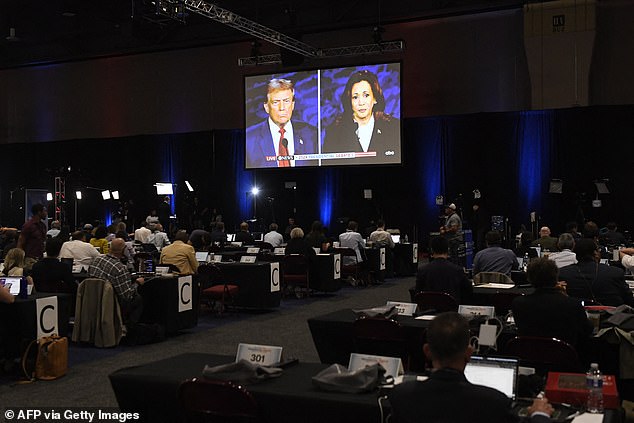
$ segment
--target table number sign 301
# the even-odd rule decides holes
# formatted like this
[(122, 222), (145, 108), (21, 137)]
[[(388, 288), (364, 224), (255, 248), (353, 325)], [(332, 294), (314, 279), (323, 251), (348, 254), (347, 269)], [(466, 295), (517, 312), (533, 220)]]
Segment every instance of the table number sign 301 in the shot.
[(238, 346), (236, 357), (236, 363), (243, 359), (252, 363), (260, 365), (267, 366), (280, 362), (282, 354), (282, 347), (250, 344), (240, 343)]

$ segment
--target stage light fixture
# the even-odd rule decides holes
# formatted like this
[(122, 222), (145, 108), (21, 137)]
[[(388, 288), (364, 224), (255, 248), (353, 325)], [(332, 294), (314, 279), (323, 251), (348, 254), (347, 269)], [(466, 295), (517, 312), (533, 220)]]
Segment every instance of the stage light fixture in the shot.
[(109, 200), (111, 197), (110, 192), (109, 190), (105, 190), (101, 192), (101, 193), (103, 200)]
[(548, 193), (553, 194), (562, 194), (563, 192), (563, 181), (559, 179), (552, 179), (549, 184), (549, 189)]
[(82, 198), (82, 193), (81, 191), (77, 191), (75, 192), (76, 198), (76, 199), (81, 200)]
[(609, 181), (605, 179), (601, 179), (603, 180), (598, 180), (594, 181), (597, 191), (598, 194), (610, 194), (609, 188), (608, 188), (606, 183)]
[(479, 189), (475, 189), (474, 191), (473, 189), (473, 198), (476, 199), (480, 199), (481, 197), (481, 191), (480, 193)]
[(51, 201), (53, 200), (53, 196), (52, 193), (47, 193), (46, 196), (47, 201)]
[(185, 180), (185, 183), (189, 192), (193, 192), (194, 190), (193, 186), (192, 186), (188, 180)]
[(118, 190), (116, 191), (112, 191), (112, 198), (116, 200), (119, 200), (119, 192)]
[(253, 187), (251, 190), (252, 195), (257, 196), (259, 192), (260, 191), (258, 187)]

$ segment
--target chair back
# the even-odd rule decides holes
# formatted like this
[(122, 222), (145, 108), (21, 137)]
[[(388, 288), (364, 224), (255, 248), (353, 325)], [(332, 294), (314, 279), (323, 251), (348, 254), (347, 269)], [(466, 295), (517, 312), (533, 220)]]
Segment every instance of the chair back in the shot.
[(474, 276), (474, 285), (478, 285), (490, 283), (498, 283), (514, 285), (515, 283), (509, 276), (503, 273), (497, 272), (480, 272)]
[(520, 293), (504, 292), (496, 292), (496, 293), (487, 297), (486, 305), (494, 306), (496, 315), (504, 315), (511, 310), (511, 306), (514, 299), (520, 296), (525, 295)]
[(539, 374), (544, 374), (549, 371), (572, 372), (581, 372), (584, 370), (581, 365), (578, 355), (574, 347), (566, 342), (556, 338), (552, 338), (528, 336), (516, 336), (508, 341), (504, 349), (504, 354), (519, 357), (523, 365), (535, 367)]
[(458, 311), (458, 303), (451, 295), (444, 292), (426, 291), (422, 291), (415, 294), (413, 301), (417, 303), (419, 312), (426, 311), (432, 311), (439, 313), (449, 311)]
[(178, 398), (185, 415), (185, 421), (189, 423), (200, 422), (254, 423), (259, 422), (258, 407), (251, 393), (245, 388), (230, 381), (193, 378), (185, 381), (178, 387)]
[(79, 285), (76, 298), (75, 313), (75, 319), (72, 336), (73, 342), (86, 342), (98, 347), (112, 347), (118, 345), (123, 335), (123, 318), (116, 294), (110, 282), (102, 279), (94, 278), (87, 278)]
[(284, 276), (291, 275), (295, 275), (308, 276), (309, 264), (307, 257), (301, 254), (290, 254), (285, 256), (284, 256), (282, 264), (283, 268)]
[(216, 284), (222, 283), (223, 279), (223, 275), (221, 269), (216, 265), (212, 263), (203, 263), (198, 267), (197, 272), (197, 276), (199, 284), (201, 290), (205, 289)]
[(395, 357), (401, 358), (404, 366), (407, 370), (409, 358), (408, 341), (403, 328), (396, 320), (390, 319), (383, 317), (359, 317), (353, 324), (353, 335), (355, 352), (367, 354)]

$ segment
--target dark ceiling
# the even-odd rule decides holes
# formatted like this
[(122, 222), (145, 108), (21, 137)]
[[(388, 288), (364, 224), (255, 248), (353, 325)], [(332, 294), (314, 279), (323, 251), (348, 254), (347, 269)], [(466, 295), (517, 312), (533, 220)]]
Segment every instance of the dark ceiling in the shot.
[[(85, 59), (92, 57), (134, 53), (232, 42), (253, 39), (253, 37), (202, 16), (190, 13), (185, 24), (156, 15), (149, 0), (0, 0), (0, 68)], [(303, 34), (343, 28), (367, 27), (370, 32), (374, 26), (403, 21), (464, 14), (519, 7), (528, 1), (516, 0), (394, 0), (390, 2), (382, 0), (311, 0), (227, 0), (211, 2), (244, 17), (289, 35)], [(15, 32), (15, 40), (10, 37), (12, 27)]]

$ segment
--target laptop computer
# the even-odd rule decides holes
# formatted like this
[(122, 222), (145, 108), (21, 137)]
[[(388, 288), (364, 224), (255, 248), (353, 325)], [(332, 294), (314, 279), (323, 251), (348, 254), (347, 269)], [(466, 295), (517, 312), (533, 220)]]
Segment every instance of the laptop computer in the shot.
[(195, 252), (196, 260), (201, 263), (205, 263), (207, 262), (207, 258), (209, 253), (207, 251), (203, 251), (201, 252)]
[(487, 386), (497, 390), (503, 393), (511, 400), (515, 400), (516, 396), (519, 362), (518, 358), (494, 357), (486, 357), (474, 355), (466, 366), (464, 373), (468, 381), (474, 384), (479, 385)]
[(21, 277), (14, 277), (9, 276), (5, 277), (0, 277), (0, 285), (6, 286), (8, 287), (11, 294), (15, 296), (19, 295), (20, 291), (20, 289)]

